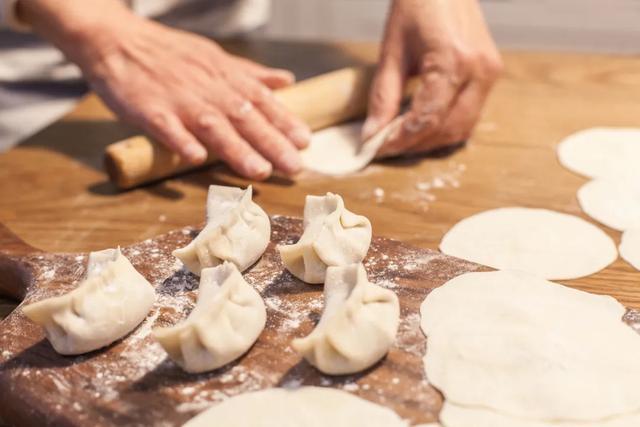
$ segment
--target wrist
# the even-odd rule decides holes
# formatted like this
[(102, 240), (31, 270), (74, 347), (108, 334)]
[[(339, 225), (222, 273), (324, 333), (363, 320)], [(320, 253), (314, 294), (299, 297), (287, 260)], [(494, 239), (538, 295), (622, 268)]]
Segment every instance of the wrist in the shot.
[(120, 0), (93, 0), (89, 1), (45, 0), (19, 0), (18, 5), (17, 16), (37, 33), (60, 49), (68, 59), (82, 67), (91, 62), (105, 55), (119, 43), (119, 28), (127, 28), (129, 22), (140, 19), (127, 9)]

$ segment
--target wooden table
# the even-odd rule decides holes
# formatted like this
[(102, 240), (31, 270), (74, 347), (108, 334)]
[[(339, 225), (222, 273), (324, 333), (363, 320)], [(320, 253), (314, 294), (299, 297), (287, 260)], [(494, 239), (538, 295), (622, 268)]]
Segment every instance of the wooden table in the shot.
[[(621, 126), (640, 126), (640, 58), (617, 56), (507, 52), (505, 77), (496, 85), (474, 137), (467, 146), (451, 153), (410, 160), (397, 160), (374, 164), (363, 171), (347, 178), (305, 177), (293, 182), (275, 178), (263, 183), (254, 183), (257, 202), (270, 214), (302, 215), (304, 195), (332, 191), (343, 195), (350, 209), (371, 218), (375, 234), (405, 241), (421, 247), (436, 248), (444, 232), (461, 219), (479, 211), (504, 206), (542, 207), (583, 216), (574, 193), (585, 180), (559, 167), (554, 148), (563, 136), (583, 128), (600, 125)], [(0, 157), (0, 221), (29, 243), (46, 251), (85, 251), (130, 244), (167, 231), (203, 221), (205, 193), (209, 184), (247, 185), (247, 181), (235, 177), (224, 167), (218, 166), (136, 190), (120, 193), (107, 181), (101, 165), (104, 146), (134, 132), (116, 121), (94, 96), (89, 96), (69, 115)], [(228, 44), (229, 49), (269, 64), (293, 69), (300, 79), (343, 66), (374, 61), (377, 49), (375, 45), (346, 43), (335, 45), (300, 43), (237, 42)], [(628, 306), (640, 308), (640, 275), (621, 259), (605, 270), (588, 278), (565, 282), (583, 290), (612, 295)], [(0, 316), (6, 314), (13, 304), (0, 300)], [(618, 242), (621, 234), (606, 230)]]

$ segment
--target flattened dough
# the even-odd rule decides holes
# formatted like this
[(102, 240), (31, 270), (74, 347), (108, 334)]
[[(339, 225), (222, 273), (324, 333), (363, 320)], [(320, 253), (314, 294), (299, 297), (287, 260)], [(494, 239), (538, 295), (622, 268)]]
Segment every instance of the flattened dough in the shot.
[(591, 181), (582, 186), (576, 194), (581, 207), (586, 214), (601, 223), (616, 230), (621, 231), (640, 227), (640, 178), (636, 182), (626, 179), (600, 178)]
[(300, 152), (305, 168), (328, 175), (342, 175), (355, 172), (367, 166), (374, 158), (378, 150), (392, 130), (400, 122), (396, 119), (363, 144), (361, 138), (362, 121), (352, 122), (323, 129), (314, 133), (309, 146)]
[(568, 169), (578, 174), (589, 177), (602, 177), (623, 176), (640, 178), (640, 171), (637, 164), (640, 157), (640, 129), (634, 128), (591, 128), (573, 134), (564, 139), (557, 148), (558, 157), (561, 164)]
[(212, 426), (235, 427), (274, 427), (384, 427), (408, 427), (407, 423), (391, 410), (337, 389), (318, 387), (304, 387), (294, 390), (275, 388), (239, 395), (214, 406), (187, 422), (184, 427), (208, 427)]
[(623, 233), (621, 243), (619, 247), (621, 257), (635, 268), (640, 270), (640, 229), (634, 229), (632, 230), (628, 230)]
[(523, 419), (500, 414), (486, 409), (479, 408), (465, 407), (445, 402), (442, 410), (440, 416), (442, 420), (446, 421), (446, 427), (558, 427), (635, 427), (640, 426), (640, 412), (627, 415), (618, 416), (604, 421), (601, 420), (590, 422), (581, 421), (577, 422), (550, 422)]
[(542, 209), (512, 207), (485, 211), (462, 220), (449, 230), (440, 242), (440, 249), (443, 253), (499, 269), (521, 270), (548, 279), (571, 279), (590, 275), (604, 268), (617, 258), (617, 251), (614, 243), (602, 230), (579, 217)]
[[(594, 422), (617, 416), (640, 413), (640, 336), (622, 320), (626, 308), (611, 297), (583, 292), (520, 272), (499, 271), (464, 274), (453, 279), (430, 293), (421, 306), (421, 325), (427, 337), (427, 351), (424, 361), (427, 379), (442, 392), (449, 403), (493, 411), (502, 416), (549, 422), (554, 421)], [(445, 412), (441, 414), (441, 423), (447, 427), (478, 426), (472, 416), (464, 423), (451, 421)]]

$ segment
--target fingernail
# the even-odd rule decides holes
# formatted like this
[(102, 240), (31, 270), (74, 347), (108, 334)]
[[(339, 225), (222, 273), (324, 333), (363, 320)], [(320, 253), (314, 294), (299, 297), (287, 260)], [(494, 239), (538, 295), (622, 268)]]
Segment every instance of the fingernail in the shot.
[(202, 145), (196, 144), (190, 144), (185, 147), (184, 151), (188, 161), (194, 164), (198, 164), (203, 163), (206, 159), (208, 155), (207, 151)]
[(379, 125), (379, 120), (374, 117), (368, 117), (362, 127), (361, 136), (362, 140), (366, 141), (371, 137), (378, 131)]
[(301, 159), (297, 152), (293, 153), (288, 153), (283, 155), (280, 159), (280, 163), (282, 166), (283, 172), (290, 174), (294, 174), (299, 172), (302, 168)]
[(245, 162), (245, 166), (248, 174), (259, 179), (263, 179), (271, 175), (272, 167), (270, 163), (262, 158), (248, 157)]
[(309, 128), (305, 126), (301, 126), (296, 128), (289, 133), (289, 138), (297, 145), (302, 148), (307, 147), (309, 144), (312, 136), (312, 132)]
[(284, 81), (285, 79), (289, 85), (295, 83), (296, 79), (295, 74), (288, 70), (280, 69), (279, 70), (279, 71)]

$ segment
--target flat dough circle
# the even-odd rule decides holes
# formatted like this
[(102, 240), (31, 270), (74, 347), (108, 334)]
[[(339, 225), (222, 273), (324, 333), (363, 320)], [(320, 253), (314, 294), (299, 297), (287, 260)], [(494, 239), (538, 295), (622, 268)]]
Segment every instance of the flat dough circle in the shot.
[(184, 427), (208, 427), (212, 426), (237, 427), (270, 427), (274, 426), (285, 427), (407, 427), (407, 423), (391, 410), (337, 389), (318, 387), (303, 387), (295, 390), (276, 388), (238, 395), (214, 406), (188, 421)]
[(361, 140), (362, 121), (348, 123), (323, 129), (314, 133), (308, 147), (300, 152), (305, 168), (328, 175), (342, 175), (355, 172), (367, 166), (374, 158), (378, 150), (400, 119), (396, 119), (363, 144)]
[(619, 247), (621, 257), (635, 268), (640, 271), (640, 229), (626, 230), (622, 235), (621, 243)]
[(640, 228), (640, 182), (624, 179), (600, 178), (588, 182), (579, 189), (577, 196), (581, 207), (586, 214), (603, 224), (618, 231)]
[(445, 235), (440, 244), (440, 249), (443, 253), (499, 269), (521, 270), (548, 279), (571, 279), (590, 275), (604, 268), (617, 258), (617, 251), (614, 243), (602, 230), (581, 218), (566, 214), (542, 209), (512, 207), (486, 211), (467, 218), (454, 225)]
[(561, 164), (568, 169), (578, 174), (589, 177), (606, 177), (617, 176), (638, 177), (640, 173), (638, 169), (638, 159), (640, 159), (640, 129), (632, 128), (591, 128), (573, 134), (564, 139), (557, 148), (558, 157)]
[[(424, 362), (427, 379), (443, 393), (447, 402), (461, 406), (483, 408), (505, 416), (543, 421), (593, 421), (640, 412), (640, 336), (621, 319), (627, 309), (611, 297), (591, 294), (541, 279), (526, 273), (509, 271), (467, 273), (455, 278), (430, 293), (421, 306), (421, 326), (427, 337), (427, 351)], [(447, 427), (476, 425), (471, 418), (467, 424), (449, 422), (445, 411), (440, 416), (441, 423)]]
[(578, 422), (565, 422), (543, 421), (530, 420), (508, 416), (487, 409), (467, 407), (457, 405), (445, 402), (440, 416), (447, 421), (446, 427), (467, 427), (471, 426), (476, 427), (631, 427), (640, 426), (640, 412), (618, 416), (605, 420), (599, 420), (591, 422), (580, 421)]

